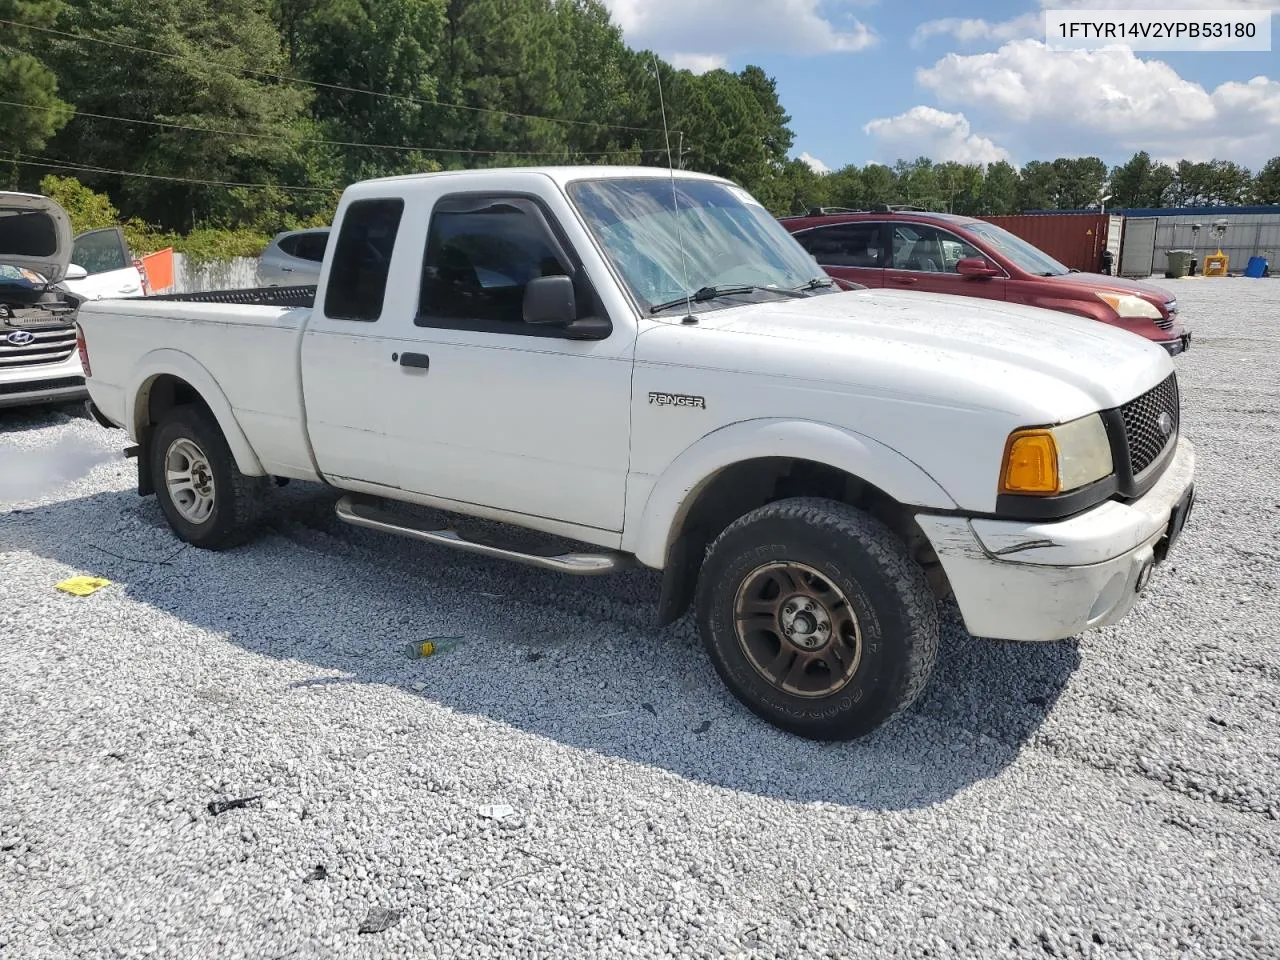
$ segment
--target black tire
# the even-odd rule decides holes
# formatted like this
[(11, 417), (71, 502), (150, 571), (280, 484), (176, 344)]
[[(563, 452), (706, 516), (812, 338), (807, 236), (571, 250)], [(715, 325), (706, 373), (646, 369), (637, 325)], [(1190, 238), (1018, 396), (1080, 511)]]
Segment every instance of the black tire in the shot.
[[(171, 409), (156, 427), (150, 442), (150, 472), (159, 505), (171, 527), (181, 539), (194, 546), (211, 550), (222, 550), (242, 544), (253, 532), (259, 517), (270, 478), (246, 476), (239, 471), (221, 430), (213, 416), (201, 406), (183, 405)], [(205, 517), (197, 520), (185, 515), (167, 481), (166, 461), (175, 445), (182, 441), (193, 445), (202, 454), (211, 482), (212, 511)]]
[[(921, 567), (912, 560), (903, 542), (879, 521), (847, 504), (816, 498), (793, 498), (770, 503), (736, 520), (712, 543), (699, 576), (695, 611), (702, 639), (714, 666), (733, 694), (750, 710), (776, 726), (806, 738), (837, 741), (866, 735), (912, 704), (927, 685), (935, 664), (939, 639), (938, 606)], [(835, 592), (819, 593), (820, 618), (826, 614), (826, 653), (788, 648), (782, 629), (802, 630), (804, 643), (822, 642), (806, 620), (784, 628), (784, 611), (795, 607), (782, 599), (782, 585), (789, 580), (807, 590), (806, 584), (822, 584)], [(768, 679), (766, 661), (772, 663), (806, 664), (799, 674), (784, 668), (782, 681)], [(755, 583), (777, 583), (776, 600), (753, 593)], [(804, 696), (782, 689), (794, 678), (810, 688)], [(738, 631), (734, 605), (742, 602), (743, 632)], [(776, 603), (774, 613), (745, 610)], [(838, 611), (850, 610), (856, 619)]]

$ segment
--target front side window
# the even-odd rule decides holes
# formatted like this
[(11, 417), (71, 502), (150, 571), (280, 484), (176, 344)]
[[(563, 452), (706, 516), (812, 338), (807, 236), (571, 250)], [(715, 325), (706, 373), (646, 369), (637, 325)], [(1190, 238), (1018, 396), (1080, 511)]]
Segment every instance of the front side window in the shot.
[(991, 223), (980, 222), (966, 224), (966, 230), (998, 251), (1023, 271), (1037, 276), (1053, 276), (1064, 275), (1070, 272), (1069, 268), (1035, 246), (1004, 229)]
[(924, 224), (895, 224), (892, 233), (892, 250), (890, 263), (891, 269), (939, 273), (956, 273), (956, 262), (962, 259), (982, 256), (979, 250), (950, 232)]
[(880, 223), (865, 222), (832, 225), (809, 230), (797, 235), (797, 239), (819, 264), (826, 266), (876, 268), (884, 266)]
[(82, 267), (91, 275), (124, 269), (132, 265), (123, 241), (121, 231), (117, 228), (107, 228), (84, 234), (76, 238), (73, 244), (71, 262)]
[[(759, 287), (762, 294), (795, 290), (823, 274), (800, 244), (749, 193), (731, 184), (708, 180), (654, 177), (581, 181), (570, 184), (567, 191), (589, 229), (642, 308), (648, 309), (708, 288)], [(733, 305), (733, 300), (709, 299), (692, 304), (694, 309), (708, 310)]]
[(325, 297), (325, 314), (328, 318), (361, 321), (376, 321), (382, 313), (391, 259), (404, 205), (401, 199), (374, 199), (355, 201), (347, 208), (338, 236)]
[(417, 322), (422, 325), (453, 321), (484, 324), (524, 324), (523, 305), (526, 285), (538, 277), (571, 275), (563, 254), (536, 204), (523, 198), (448, 198), (437, 204), (431, 219), (424, 258)]

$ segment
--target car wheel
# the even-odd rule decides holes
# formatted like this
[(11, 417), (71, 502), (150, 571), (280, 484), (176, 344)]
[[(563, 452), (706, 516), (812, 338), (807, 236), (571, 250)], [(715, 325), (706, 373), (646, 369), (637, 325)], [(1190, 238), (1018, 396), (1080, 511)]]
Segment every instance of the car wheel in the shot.
[(797, 498), (778, 501), (748, 513), (726, 529), (711, 545), (699, 576), (695, 611), (702, 639), (715, 668), (734, 695), (753, 712), (777, 726), (804, 737), (825, 740), (848, 740), (868, 734), (914, 702), (927, 684), (935, 663), (939, 639), (937, 605), (922, 568), (912, 560), (903, 542), (880, 522), (849, 505), (822, 499)]
[(244, 542), (256, 526), (269, 478), (244, 476), (239, 470), (218, 424), (209, 412), (197, 406), (179, 406), (171, 410), (155, 428), (150, 445), (152, 482), (162, 511), (171, 527), (180, 538), (194, 546), (213, 550), (226, 549)]

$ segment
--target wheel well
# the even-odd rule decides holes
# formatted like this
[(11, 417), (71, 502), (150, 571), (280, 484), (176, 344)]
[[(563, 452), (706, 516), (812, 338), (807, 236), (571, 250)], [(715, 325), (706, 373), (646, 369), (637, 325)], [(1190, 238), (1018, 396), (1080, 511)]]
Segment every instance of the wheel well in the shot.
[(149, 469), (151, 436), (155, 425), (175, 407), (187, 405), (197, 406), (212, 414), (208, 404), (195, 388), (177, 376), (162, 374), (152, 379), (142, 388), (135, 407), (136, 435), (139, 448), (138, 463), (138, 482), (140, 495), (148, 495), (154, 492)]
[(913, 558), (923, 567), (936, 596), (942, 597), (950, 592), (950, 585), (926, 535), (917, 524), (911, 511), (880, 489), (858, 477), (826, 464), (797, 458), (767, 457), (737, 463), (720, 471), (697, 491), (671, 542), (664, 571), (659, 620), (664, 625), (681, 617), (691, 602), (701, 562), (709, 545), (734, 521), (754, 509), (779, 500), (800, 496), (821, 497), (852, 505), (881, 521), (906, 544)]

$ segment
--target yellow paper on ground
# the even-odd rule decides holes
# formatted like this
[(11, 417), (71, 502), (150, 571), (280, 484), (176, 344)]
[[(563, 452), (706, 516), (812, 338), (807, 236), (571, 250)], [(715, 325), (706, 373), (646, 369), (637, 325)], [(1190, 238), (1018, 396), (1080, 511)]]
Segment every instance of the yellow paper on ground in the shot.
[(105, 587), (110, 585), (111, 581), (103, 578), (90, 576), (76, 576), (63, 581), (56, 585), (57, 590), (77, 596), (88, 596)]

